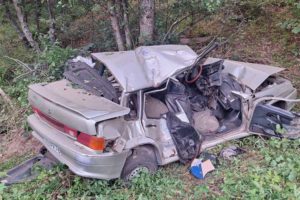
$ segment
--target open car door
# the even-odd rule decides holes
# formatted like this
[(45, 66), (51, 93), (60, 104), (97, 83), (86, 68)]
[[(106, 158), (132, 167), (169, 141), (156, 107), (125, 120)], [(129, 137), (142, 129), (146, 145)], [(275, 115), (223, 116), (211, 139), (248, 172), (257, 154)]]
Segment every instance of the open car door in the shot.
[[(256, 101), (252, 114), (249, 125), (249, 131), (253, 133), (270, 136), (281, 138), (288, 138), (293, 139), (300, 138), (300, 113), (295, 112), (287, 110), (271, 105), (264, 103), (269, 100), (276, 100), (277, 98), (268, 97), (264, 97)], [(296, 100), (278, 98), (278, 100), (283, 101), (300, 102), (300, 99)]]

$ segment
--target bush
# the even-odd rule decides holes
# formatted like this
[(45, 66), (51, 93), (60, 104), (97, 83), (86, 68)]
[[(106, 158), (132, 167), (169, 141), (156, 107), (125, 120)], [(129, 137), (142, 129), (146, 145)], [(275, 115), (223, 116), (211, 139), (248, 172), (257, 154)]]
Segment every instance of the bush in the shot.
[(288, 19), (285, 21), (281, 23), (280, 22), (280, 27), (284, 29), (290, 30), (291, 32), (295, 34), (299, 34), (300, 32), (300, 2), (294, 2), (290, 7), (290, 9), (292, 13), (292, 18)]

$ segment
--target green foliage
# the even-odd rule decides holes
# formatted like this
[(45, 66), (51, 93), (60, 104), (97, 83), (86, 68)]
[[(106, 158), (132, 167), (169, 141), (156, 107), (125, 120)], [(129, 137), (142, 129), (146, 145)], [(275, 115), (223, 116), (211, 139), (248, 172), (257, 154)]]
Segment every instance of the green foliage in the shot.
[[(213, 172), (206, 177), (205, 181), (197, 181), (192, 178), (184, 178), (192, 176), (187, 173), (187, 167), (177, 164), (161, 168), (156, 174), (152, 175), (145, 173), (134, 179), (130, 185), (124, 184), (121, 180), (109, 181), (82, 178), (73, 174), (65, 167), (60, 165), (49, 171), (42, 170), (38, 178), (32, 182), (21, 184), (17, 184), (10, 187), (4, 188), (2, 194), (4, 199), (89, 199), (93, 198), (98, 199), (300, 199), (300, 161), (298, 157), (299, 153), (300, 140), (282, 140), (276, 139), (264, 140), (258, 137), (250, 137), (233, 143), (240, 145), (245, 149), (249, 149), (247, 153), (235, 158), (231, 161), (221, 160), (221, 165)], [(221, 146), (215, 150), (218, 153)]]
[[(259, 142), (262, 148), (258, 149), (259, 153), (255, 159), (254, 163), (241, 171), (238, 170), (242, 163), (238, 162), (237, 168), (231, 168), (225, 172), (224, 183), (221, 187), (224, 194), (222, 198), (226, 199), (229, 198), (255, 199), (259, 198), (264, 199), (300, 199), (300, 161), (298, 155), (300, 152), (299, 150), (300, 140), (284, 140), (272, 139), (265, 143)], [(260, 154), (263, 158), (260, 161)]]
[(223, 0), (203, 0), (204, 7), (210, 12), (214, 12), (215, 11), (219, 8), (220, 8), (220, 7), (223, 2)]
[[(287, 19), (289, 20), (284, 21), (286, 22), (280, 23), (280, 27), (286, 29), (291, 30), (292, 33), (296, 34), (300, 33), (300, 19)], [(300, 9), (299, 10), (300, 12)]]
[[(82, 178), (78, 176), (71, 175), (64, 167), (59, 166), (49, 171), (42, 171), (37, 180), (31, 182), (26, 184), (12, 185), (14, 186), (5, 189), (4, 198), (21, 199), (88, 199), (92, 198), (99, 199), (171, 199), (175, 196), (179, 198), (186, 196), (184, 190), (182, 181), (167, 176), (161, 171), (154, 175), (144, 173), (139, 177), (135, 179), (130, 186), (126, 186), (122, 181), (118, 180), (111, 182), (100, 180)], [(198, 192), (202, 191), (197, 189)]]
[[(37, 59), (36, 64), (33, 65), (37, 73), (32, 73), (26, 76), (19, 78), (21, 79), (14, 80), (14, 78), (22, 76), (24, 73), (23, 69), (17, 68), (15, 63), (14, 73), (10, 75), (10, 80), (1, 80), (7, 83), (6, 90), (10, 96), (18, 101), (22, 107), (26, 107), (28, 104), (27, 99), (28, 85), (33, 83), (42, 82), (48, 82), (62, 78), (62, 73), (64, 68), (64, 64), (66, 61), (74, 52), (71, 48), (62, 48), (57, 45), (48, 46)], [(9, 67), (4, 68), (4, 71), (2, 75), (0, 71), (0, 76), (4, 77)]]
[(293, 0), (295, 1), (290, 0), (294, 3), (291, 3), (290, 9), (293, 17), (288, 19), (283, 22), (279, 24), (281, 28), (289, 30), (293, 33), (295, 34), (299, 34), (300, 32), (300, 2)]
[(64, 69), (65, 63), (75, 52), (73, 49), (66, 47), (68, 48), (61, 48), (58, 43), (54, 45), (50, 45), (46, 46), (46, 47), (40, 56), (39, 64), (42, 65), (46, 65), (48, 69), (47, 70), (47, 76), (45, 81), (47, 82), (60, 79), (62, 78), (62, 74)]
[[(180, 23), (175, 26), (174, 30), (170, 33), (168, 43), (178, 43), (179, 35), (178, 33), (182, 33), (186, 28), (192, 26), (197, 23), (202, 19), (210, 16), (221, 8), (225, 0), (179, 0), (169, 4), (168, 6), (156, 11), (156, 17), (155, 24), (157, 35), (157, 40), (152, 42), (155, 44), (161, 44), (162, 39), (169, 30), (173, 23), (180, 20)], [(181, 21), (182, 17), (185, 19)]]
[(254, 20), (260, 17), (265, 15), (265, 12), (264, 7), (270, 3), (268, 1), (254, 0), (242, 0), (238, 1), (234, 0), (225, 0), (225, 3), (224, 8), (229, 12), (231, 12), (231, 15), (238, 20)]

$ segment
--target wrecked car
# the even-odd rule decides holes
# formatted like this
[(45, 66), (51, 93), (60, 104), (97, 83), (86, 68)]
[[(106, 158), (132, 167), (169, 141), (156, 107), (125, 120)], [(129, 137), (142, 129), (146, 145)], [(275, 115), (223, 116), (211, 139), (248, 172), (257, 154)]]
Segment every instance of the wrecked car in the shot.
[(190, 47), (183, 45), (162, 45), (160, 46), (143, 46), (130, 51), (91, 53), (94, 63), (88, 63), (77, 60), (68, 63), (68, 67), (64, 73), (65, 79), (50, 83), (33, 84), (29, 88), (29, 101), (35, 113), (27, 117), (34, 137), (38, 139), (55, 158), (68, 166), (71, 171), (80, 176), (109, 180), (121, 177), (126, 180), (130, 180), (143, 170), (154, 172), (158, 167), (178, 160), (185, 164), (200, 154), (203, 150), (227, 141), (244, 137), (255, 134), (277, 137), (297, 138), (300, 134), (299, 114), (291, 111), (297, 100), (297, 91), (287, 79), (283, 78), (278, 74), (282, 68), (259, 64), (255, 64), (215, 58), (208, 58), (204, 61)]

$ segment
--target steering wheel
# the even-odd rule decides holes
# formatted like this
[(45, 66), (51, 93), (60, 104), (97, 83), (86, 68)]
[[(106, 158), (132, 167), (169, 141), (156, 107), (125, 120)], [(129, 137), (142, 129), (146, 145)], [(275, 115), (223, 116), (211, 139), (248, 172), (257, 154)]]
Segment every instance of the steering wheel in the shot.
[(203, 66), (201, 65), (199, 65), (197, 74), (193, 77), (191, 77), (191, 73), (192, 74), (195, 72), (193, 71), (198, 69), (195, 67), (187, 72), (187, 73), (185, 77), (185, 82), (189, 84), (191, 84), (195, 82), (199, 79), (201, 75), (203, 70)]

